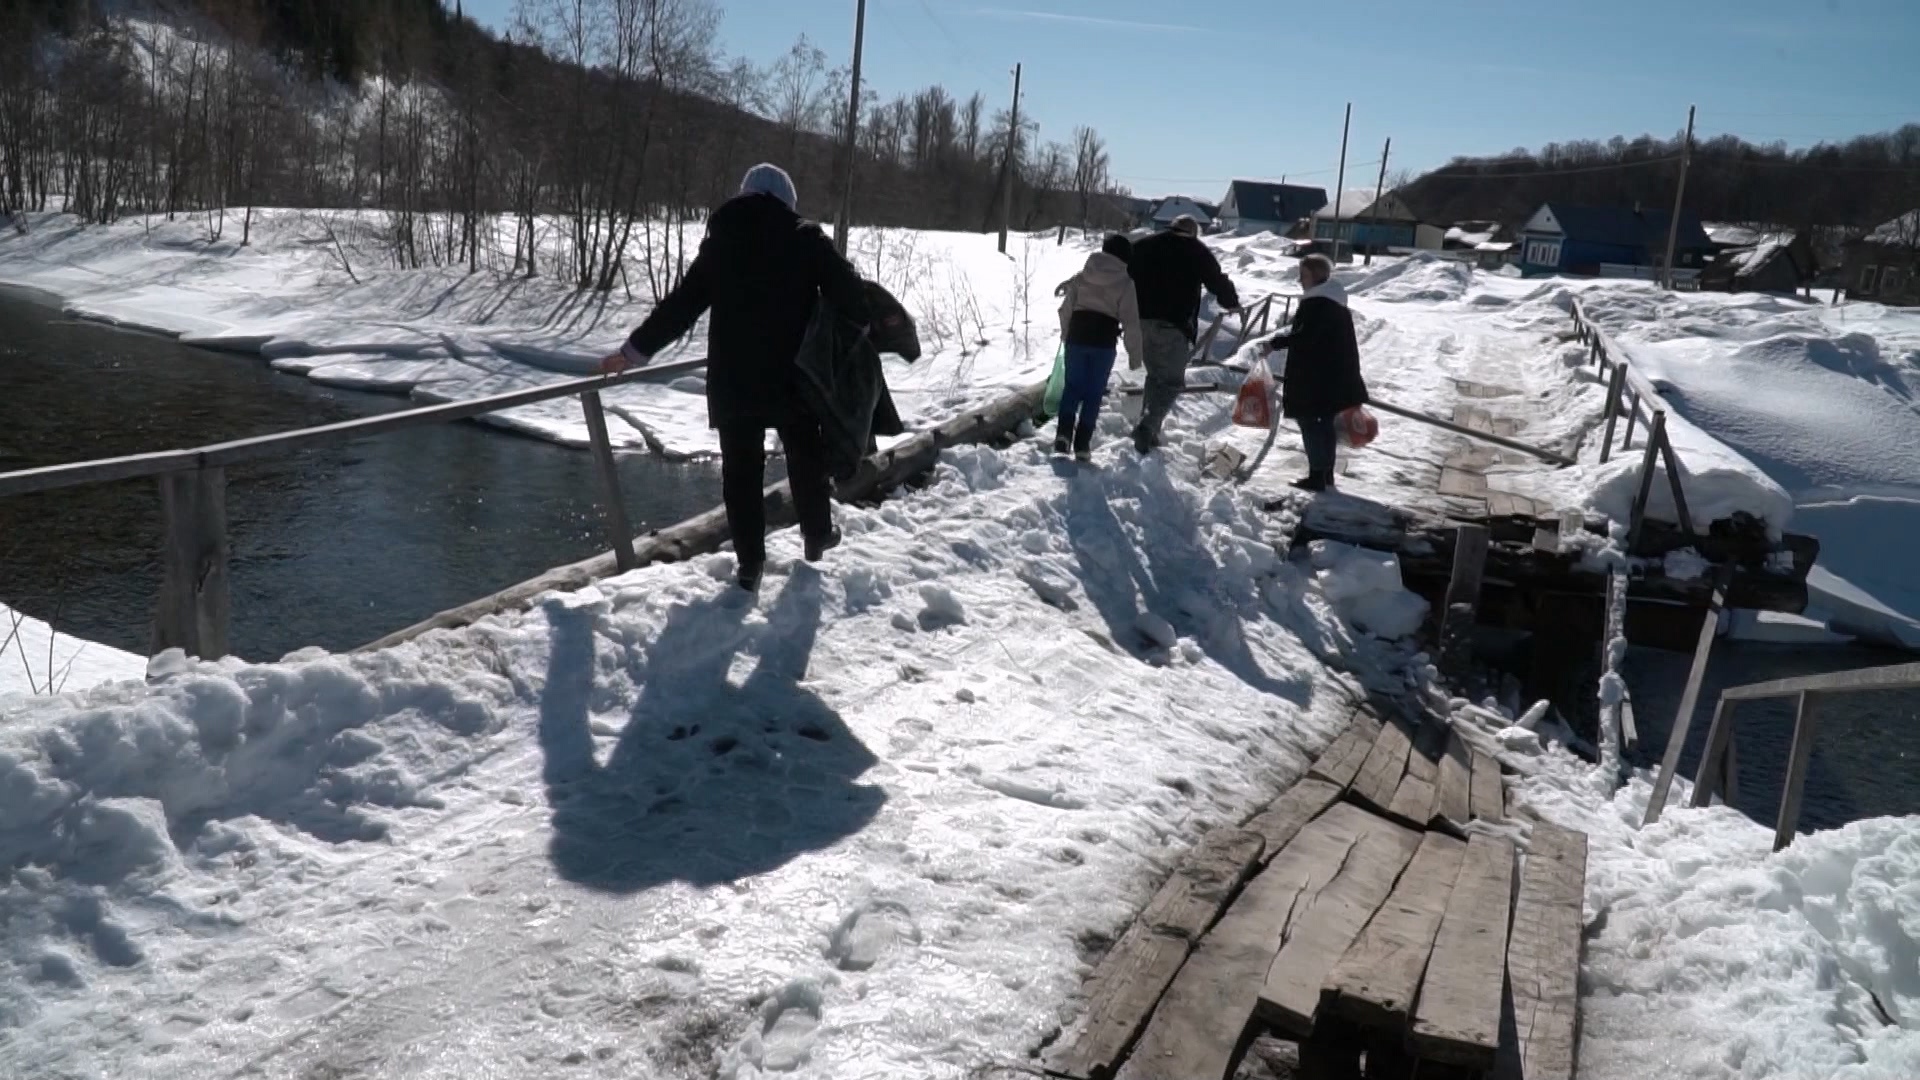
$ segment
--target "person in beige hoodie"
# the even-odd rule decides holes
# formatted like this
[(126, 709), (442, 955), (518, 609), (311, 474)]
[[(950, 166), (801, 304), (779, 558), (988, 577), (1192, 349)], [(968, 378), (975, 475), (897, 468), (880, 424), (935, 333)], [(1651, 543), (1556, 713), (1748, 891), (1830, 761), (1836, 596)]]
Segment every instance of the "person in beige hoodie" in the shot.
[(1144, 358), (1143, 335), (1135, 287), (1127, 269), (1132, 246), (1126, 237), (1115, 233), (1106, 237), (1101, 251), (1090, 255), (1082, 270), (1062, 286), (1063, 300), (1059, 309), (1065, 354), (1065, 382), (1059, 409), (1054, 452), (1061, 455), (1071, 451), (1080, 462), (1090, 461), (1092, 436), (1117, 354), (1117, 346), (1124, 333), (1130, 366), (1140, 368)]

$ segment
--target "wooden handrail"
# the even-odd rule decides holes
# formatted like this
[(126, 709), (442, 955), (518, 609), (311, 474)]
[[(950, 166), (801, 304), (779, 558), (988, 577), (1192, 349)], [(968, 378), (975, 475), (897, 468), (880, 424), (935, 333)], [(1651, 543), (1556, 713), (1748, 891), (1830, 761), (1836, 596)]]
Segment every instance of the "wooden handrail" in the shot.
[(616, 375), (579, 378), (518, 391), (184, 449), (154, 452), (0, 473), (0, 497), (209, 468), (218, 468), (395, 430), (445, 423), (539, 402), (600, 391), (628, 383), (655, 381), (705, 368), (705, 358), (629, 370)]
[(1606, 376), (1607, 394), (1603, 418), (1603, 438), (1599, 458), (1604, 463), (1611, 458), (1617, 421), (1623, 405), (1629, 412), (1623, 449), (1631, 449), (1635, 424), (1644, 414), (1648, 431), (1640, 481), (1629, 524), (1628, 551), (1637, 547), (1652, 486), (1652, 473), (1664, 457), (1680, 528), (1690, 539), (1695, 535), (1680, 476), (1679, 457), (1665, 431), (1666, 410), (1657, 403), (1663, 401), (1657, 388), (1633, 367), (1625, 350), (1594, 321), (1578, 298), (1571, 299), (1571, 311), (1578, 338), (1591, 344), (1592, 360)]
[(1734, 803), (1733, 715), (1740, 702), (1795, 697), (1796, 717), (1775, 834), (1774, 851), (1787, 847), (1796, 834), (1819, 700), (1849, 692), (1920, 689), (1920, 662), (1782, 679), (1727, 688), (1718, 699), (1695, 781), (1690, 806), (1705, 807), (1718, 790), (1730, 806)]

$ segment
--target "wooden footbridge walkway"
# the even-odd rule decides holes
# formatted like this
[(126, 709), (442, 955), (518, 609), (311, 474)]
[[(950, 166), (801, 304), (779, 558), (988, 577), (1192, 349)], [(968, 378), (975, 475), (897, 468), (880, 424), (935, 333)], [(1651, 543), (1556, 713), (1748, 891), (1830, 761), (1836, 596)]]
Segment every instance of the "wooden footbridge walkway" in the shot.
[(1362, 710), (1303, 777), (1245, 825), (1208, 834), (1193, 850), (1097, 967), (1086, 988), (1085, 1012), (1042, 1056), (1046, 1073), (1071, 1080), (1229, 1080), (1256, 1036), (1267, 1034), (1296, 1043), (1300, 1080), (1490, 1077), (1517, 1080), (1569, 1080), (1573, 1076), (1586, 849), (1584, 834), (1532, 821), (1528, 843), (1515, 846), (1498, 763), (1440, 723), (1410, 724)]

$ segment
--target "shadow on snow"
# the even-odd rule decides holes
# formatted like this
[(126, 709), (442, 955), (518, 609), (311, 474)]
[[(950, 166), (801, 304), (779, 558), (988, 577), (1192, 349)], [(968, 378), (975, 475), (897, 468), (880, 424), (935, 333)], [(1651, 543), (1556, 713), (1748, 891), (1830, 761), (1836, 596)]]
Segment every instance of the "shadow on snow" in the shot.
[[(597, 764), (589, 718), (596, 669), (594, 611), (548, 604), (552, 648), (539, 725), (552, 823), (551, 858), (561, 876), (589, 888), (628, 893), (678, 879), (700, 886), (729, 882), (778, 868), (804, 852), (823, 849), (865, 828), (886, 800), (882, 789), (856, 781), (876, 760), (828, 705), (798, 684), (806, 672), (822, 615), (821, 579), (815, 570), (798, 567), (762, 624), (746, 623), (752, 604), (738, 591), (675, 607), (643, 657), (632, 658), (641, 695), (605, 764)], [(745, 656), (753, 657), (751, 674), (736, 686), (728, 674)]]

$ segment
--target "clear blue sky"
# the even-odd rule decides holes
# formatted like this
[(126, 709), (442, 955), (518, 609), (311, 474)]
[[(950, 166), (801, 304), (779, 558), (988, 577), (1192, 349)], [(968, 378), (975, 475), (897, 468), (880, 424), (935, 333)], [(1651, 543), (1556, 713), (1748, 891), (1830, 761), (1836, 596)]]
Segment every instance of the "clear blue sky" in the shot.
[[(1345, 102), (1355, 107), (1347, 186), (1370, 185), (1382, 142), (1393, 137), (1392, 167), (1425, 170), (1459, 154), (1482, 154), (1570, 139), (1678, 133), (1691, 103), (1699, 105), (1698, 131), (1798, 145), (1920, 121), (1920, 0), (1335, 0), (1329, 3), (1265, 0), (869, 0), (865, 78), (883, 98), (938, 82), (962, 98), (978, 88), (997, 109), (1007, 102), (1014, 62), (1025, 63), (1023, 105), (1047, 139), (1065, 139), (1076, 124), (1090, 124), (1107, 137), (1117, 178), (1141, 195), (1180, 191), (1217, 199), (1230, 177), (1294, 177), (1332, 188)], [(723, 9), (722, 47), (765, 64), (805, 32), (839, 65), (850, 57), (854, 0), (714, 0)], [(469, 15), (506, 26), (515, 0), (464, 0)]]

